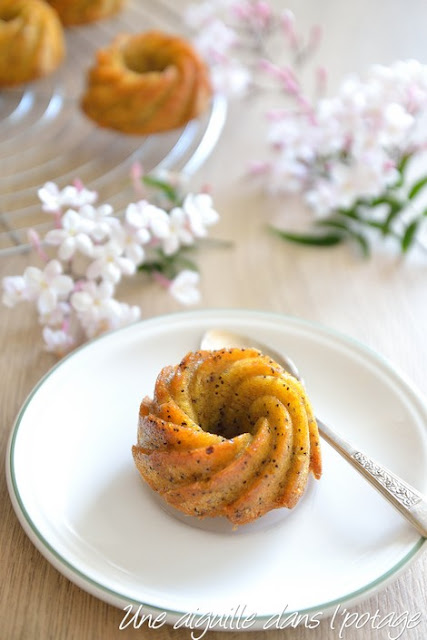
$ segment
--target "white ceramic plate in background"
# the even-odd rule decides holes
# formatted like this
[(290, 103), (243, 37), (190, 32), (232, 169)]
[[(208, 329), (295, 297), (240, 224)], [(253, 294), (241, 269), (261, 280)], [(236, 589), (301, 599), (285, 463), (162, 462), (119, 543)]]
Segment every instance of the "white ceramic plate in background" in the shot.
[(335, 452), (323, 442), (324, 474), (320, 482), (311, 481), (306, 495), (293, 511), (279, 510), (233, 533), (229, 526), (204, 524), (170, 514), (141, 481), (131, 457), (131, 445), (135, 442), (139, 401), (152, 392), (156, 376), (164, 365), (177, 363), (187, 351), (197, 349), (203, 330), (217, 326), (247, 334), (291, 355), (299, 367), (318, 415), (421, 491), (427, 491), (427, 411), (421, 396), (386, 361), (356, 342), (321, 327), (293, 318), (261, 312), (209, 310), (157, 317), (103, 337), (79, 349), (58, 364), (40, 382), (24, 404), (12, 432), (8, 453), (8, 482), (12, 502), (23, 527), (35, 545), (55, 567), (82, 588), (113, 605), (145, 604), (144, 611), (166, 611), (169, 623), (188, 612), (225, 615), (240, 605), (257, 616), (253, 628), (262, 628), (270, 616), (284, 611), (327, 614), (339, 603), (349, 605), (371, 594), (400, 573), (425, 547), (425, 541)]

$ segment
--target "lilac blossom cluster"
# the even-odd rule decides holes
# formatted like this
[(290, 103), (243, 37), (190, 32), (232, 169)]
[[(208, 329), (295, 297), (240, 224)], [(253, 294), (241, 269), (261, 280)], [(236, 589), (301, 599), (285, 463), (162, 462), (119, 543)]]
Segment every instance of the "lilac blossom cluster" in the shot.
[(190, 268), (179, 269), (179, 254), (207, 235), (209, 227), (217, 222), (219, 216), (214, 209), (211, 196), (206, 193), (188, 194), (179, 201), (176, 197), (176, 190), (165, 183), (158, 183), (173, 193), (174, 205), (167, 209), (141, 199), (127, 206), (123, 217), (116, 216), (110, 204), (97, 204), (97, 194), (77, 182), (60, 190), (54, 182), (47, 183), (37, 191), (43, 210), (53, 218), (54, 227), (42, 238), (33, 230), (29, 232), (29, 240), (42, 263), (42, 267), (28, 266), (21, 276), (10, 276), (3, 279), (3, 303), (10, 308), (23, 301), (32, 303), (36, 306), (45, 344), (47, 350), (62, 356), (80, 343), (104, 332), (130, 324), (140, 318), (140, 308), (121, 302), (114, 297), (116, 288), (123, 276), (132, 276), (139, 270), (148, 272), (182, 304), (196, 304), (199, 300), (199, 275), (189, 260)]
[(355, 76), (345, 79), (334, 97), (321, 99), (315, 106), (297, 112), (276, 114), (270, 123), (268, 139), (275, 150), (274, 159), (266, 166), (269, 188), (275, 192), (301, 191), (309, 205), (319, 217), (328, 215), (334, 210), (351, 208), (357, 200), (376, 198), (400, 180), (399, 166), (403, 158), (424, 149), (427, 141), (427, 66), (413, 60), (386, 66), (375, 65), (369, 71), (365, 80)]
[[(306, 36), (297, 32), (294, 14), (288, 9), (276, 10), (265, 0), (206, 0), (188, 6), (184, 16), (186, 23), (194, 32), (193, 43), (210, 66), (212, 82), (215, 90), (230, 97), (242, 96), (254, 89), (265, 88), (266, 72), (271, 64), (275, 49), (281, 56), (289, 58), (290, 63), (280, 69), (280, 76), (282, 87), (304, 102), (293, 68), (301, 65), (316, 49), (320, 41), (321, 31), (317, 25), (311, 28)], [(324, 82), (324, 70), (316, 70), (317, 80), (321, 86)]]
[(267, 112), (265, 135), (267, 146), (265, 157), (251, 163), (251, 173), (260, 177), (269, 192), (275, 194), (299, 193), (314, 215), (315, 233), (295, 233), (271, 229), (285, 239), (306, 244), (330, 246), (347, 239), (357, 240), (364, 253), (368, 253), (374, 228), (381, 237), (394, 237), (403, 252), (415, 243), (420, 245), (427, 209), (418, 194), (427, 186), (427, 177), (423, 175), (410, 183), (407, 168), (411, 160), (427, 149), (427, 66), (415, 60), (399, 61), (389, 66), (373, 65), (363, 79), (355, 75), (344, 78), (335, 95), (326, 98), (327, 71), (313, 65), (312, 89), (310, 98), (304, 88), (302, 68), (316, 50), (321, 38), (321, 29), (315, 25), (304, 35), (298, 32), (294, 14), (288, 9), (276, 10), (265, 0), (206, 0), (188, 7), (185, 20), (195, 31), (194, 42), (211, 67), (214, 87), (231, 97), (246, 94), (247, 90), (269, 92), (275, 102)]

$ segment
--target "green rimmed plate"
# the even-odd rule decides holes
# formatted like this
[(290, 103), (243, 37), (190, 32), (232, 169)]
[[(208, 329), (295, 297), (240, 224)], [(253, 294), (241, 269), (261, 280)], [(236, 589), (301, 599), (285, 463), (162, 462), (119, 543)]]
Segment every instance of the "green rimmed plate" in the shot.
[(324, 475), (319, 483), (311, 482), (305, 497), (293, 511), (276, 511), (234, 532), (220, 521), (201, 522), (173, 516), (142, 483), (133, 463), (130, 448), (135, 441), (138, 406), (143, 396), (151, 393), (161, 367), (178, 362), (187, 351), (197, 349), (201, 335), (206, 328), (221, 327), (249, 335), (285, 351), (298, 363), (317, 413), (344, 435), (420, 490), (427, 491), (427, 410), (421, 395), (390, 364), (357, 342), (319, 326), (295, 318), (254, 311), (230, 310), (206, 310), (158, 317), (107, 335), (80, 348), (58, 364), (41, 380), (22, 407), (9, 440), (7, 475), (11, 499), (23, 527), (35, 545), (56, 568), (83, 589), (118, 607), (143, 604), (145, 612), (166, 611), (168, 623), (175, 623), (184, 613), (226, 615), (244, 607), (245, 615), (256, 614), (251, 628), (264, 628), (271, 617), (283, 611), (327, 615), (339, 602), (348, 606), (382, 588), (395, 577), (425, 548), (425, 542), (356, 472), (327, 445), (323, 443)]

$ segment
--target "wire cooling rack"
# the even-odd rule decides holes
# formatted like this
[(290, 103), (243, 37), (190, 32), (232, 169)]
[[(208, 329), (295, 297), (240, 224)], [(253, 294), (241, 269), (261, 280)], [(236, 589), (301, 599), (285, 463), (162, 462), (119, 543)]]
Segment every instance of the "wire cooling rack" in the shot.
[(61, 188), (78, 177), (87, 187), (99, 191), (101, 201), (109, 201), (118, 213), (132, 197), (129, 175), (133, 163), (140, 162), (146, 171), (165, 169), (184, 172), (190, 175), (196, 171), (215, 146), (225, 122), (227, 106), (223, 97), (215, 97), (208, 112), (179, 131), (143, 137), (130, 136), (98, 128), (86, 118), (79, 108), (79, 100), (84, 88), (87, 70), (92, 65), (96, 50), (108, 44), (116, 34), (123, 32), (138, 32), (154, 28), (186, 34), (178, 12), (164, 0), (148, 1), (128, 0), (124, 10), (112, 18), (89, 25), (71, 28), (66, 31), (67, 56), (65, 62), (54, 75), (19, 89), (1, 90), (0, 95), (0, 257), (29, 249), (27, 234), (29, 227), (41, 232), (50, 227), (51, 221), (41, 210), (36, 190), (47, 181), (55, 181)]

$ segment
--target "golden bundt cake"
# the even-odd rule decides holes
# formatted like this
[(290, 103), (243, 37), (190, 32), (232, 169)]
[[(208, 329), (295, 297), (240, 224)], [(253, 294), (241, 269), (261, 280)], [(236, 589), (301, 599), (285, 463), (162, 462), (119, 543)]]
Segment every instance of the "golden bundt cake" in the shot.
[(119, 11), (126, 0), (47, 0), (50, 5), (52, 5), (57, 12), (63, 24), (67, 26), (82, 24), (98, 20), (109, 16)]
[(178, 128), (199, 115), (208, 105), (211, 95), (211, 88), (207, 68), (190, 44), (181, 38), (165, 34), (159, 31), (151, 31), (142, 34), (134, 35), (119, 35), (113, 42), (110, 47), (98, 52), (97, 63), (89, 73), (87, 89), (82, 101), (82, 108), (89, 117), (101, 126), (132, 134), (148, 134)]
[(42, 0), (0, 0), (0, 86), (12, 86), (31, 81), (54, 71), (63, 60), (65, 49), (62, 27), (55, 11)]
[(188, 354), (179, 365), (164, 368), (157, 378), (153, 399), (145, 398), (140, 407), (137, 445), (132, 448), (133, 457), (137, 468), (143, 479), (171, 505), (189, 516), (225, 516), (235, 525), (247, 524), (275, 508), (293, 508), (304, 493), (310, 470), (317, 479), (321, 474), (321, 458), (317, 425), (302, 384), (272, 360), (253, 349), (234, 349), (214, 351), (200, 351)]

